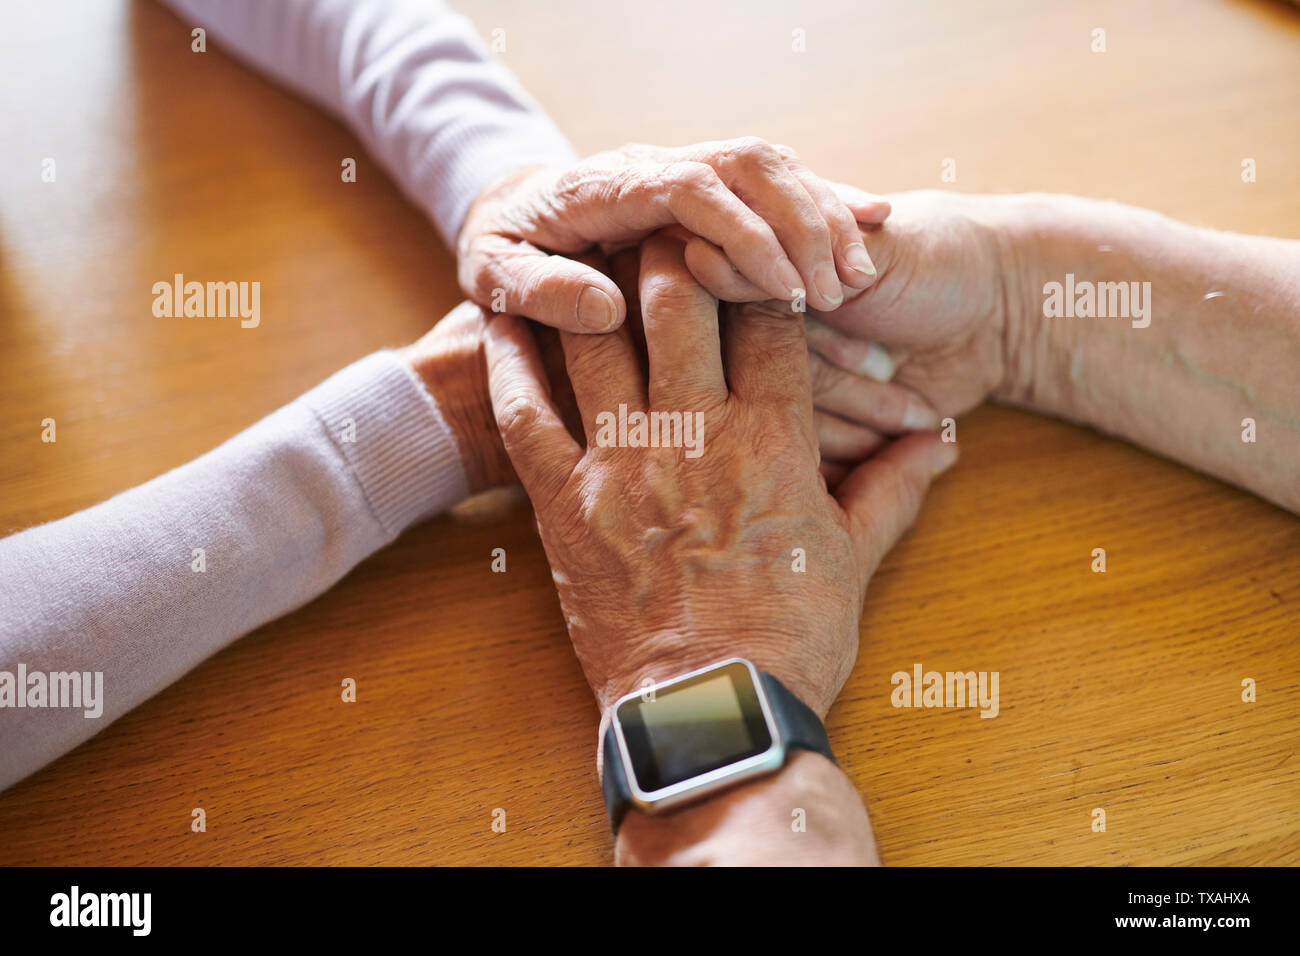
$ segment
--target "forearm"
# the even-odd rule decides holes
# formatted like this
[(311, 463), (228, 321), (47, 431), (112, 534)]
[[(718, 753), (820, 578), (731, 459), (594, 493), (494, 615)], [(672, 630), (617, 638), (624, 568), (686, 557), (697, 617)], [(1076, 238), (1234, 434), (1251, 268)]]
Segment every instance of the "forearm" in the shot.
[(199, 459), (83, 512), (0, 540), (0, 674), (102, 673), (102, 699), (90, 708), (53, 707), (50, 700), (32, 707), (30, 687), (9, 687), (25, 699), (4, 701), (4, 677), (0, 680), (0, 788), (6, 787), (94, 734), (235, 638), (311, 600), (410, 524), (457, 501), (466, 491), (456, 442), (415, 374), (389, 352), (359, 362)]
[(489, 55), (468, 20), (435, 1), (412, 0), (162, 0), (190, 25), (201, 26), (243, 59), (345, 121), (415, 203), (431, 217), (448, 245), (452, 247), (469, 205), (488, 183), (519, 167), (572, 162), (575, 157), (570, 145), (508, 70)]
[[(1189, 226), (1151, 212), (1118, 204), (1058, 196), (991, 197), (985, 209), (1000, 239), (1008, 300), (1007, 377), (999, 398), (1097, 427), (1252, 491), (1289, 510), (1300, 511), (1300, 326), (1300, 242), (1238, 235)], [(1254, 421), (1254, 442), (1243, 440), (1248, 418)]]
[(656, 817), (630, 811), (619, 830), (616, 846), (616, 862), (620, 865), (879, 865), (867, 812), (851, 782), (835, 765), (819, 754), (799, 750), (779, 773), (723, 792), (699, 804)]

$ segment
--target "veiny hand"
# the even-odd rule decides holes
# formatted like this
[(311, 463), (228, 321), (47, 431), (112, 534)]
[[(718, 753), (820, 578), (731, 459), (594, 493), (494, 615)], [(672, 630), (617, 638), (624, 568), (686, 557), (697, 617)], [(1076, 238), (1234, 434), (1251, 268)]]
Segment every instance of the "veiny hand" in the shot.
[[(643, 371), (629, 326), (606, 335), (561, 335), (567, 366), (587, 439), (586, 449), (567, 432), (550, 396), (534, 342), (524, 322), (512, 315), (494, 315), (488, 327), (486, 352), (493, 405), (506, 449), (531, 499), (577, 656), (602, 709), (648, 680), (657, 680), (734, 655), (743, 655), (774, 674), (820, 714), (827, 712), (855, 659), (862, 597), (869, 576), (914, 518), (932, 477), (956, 460), (956, 447), (928, 433), (895, 441), (853, 471), (832, 498), (819, 474), (806, 345), (800, 316), (747, 305), (731, 311), (720, 334), (716, 303), (690, 275), (682, 243), (662, 233), (644, 243), (640, 269), (640, 298), (649, 371)], [(677, 412), (703, 420), (702, 444), (697, 458), (682, 447), (602, 447), (597, 420), (602, 411), (617, 415), (620, 405), (635, 411)], [(796, 548), (805, 555), (806, 571), (795, 571)]]
[(569, 169), (535, 168), (520, 170), (484, 190), (469, 211), (458, 240), (459, 279), (466, 296), (493, 311), (515, 313), (570, 332), (606, 332), (618, 326), (626, 316), (626, 304), (616, 284), (573, 257), (598, 246), (638, 241), (663, 226), (678, 224), (696, 236), (686, 248), (686, 263), (721, 261), (762, 291), (761, 297), (791, 302), (802, 288), (811, 307), (830, 310), (842, 302), (842, 288), (865, 289), (875, 279), (875, 270), (855, 222), (879, 223), (889, 215), (888, 203), (850, 188), (833, 187), (812, 173), (793, 151), (750, 137), (678, 148), (635, 145), (596, 155)]

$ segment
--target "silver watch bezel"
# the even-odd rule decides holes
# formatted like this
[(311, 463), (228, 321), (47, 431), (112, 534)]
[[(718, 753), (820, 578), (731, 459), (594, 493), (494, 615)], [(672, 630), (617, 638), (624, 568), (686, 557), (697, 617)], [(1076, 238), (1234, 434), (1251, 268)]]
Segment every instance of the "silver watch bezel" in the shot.
[[(616, 701), (610, 712), (620, 760), (628, 786), (631, 805), (644, 812), (651, 814), (661, 813), (730, 787), (742, 781), (776, 771), (785, 764), (786, 756), (785, 744), (773, 715), (767, 695), (756, 666), (746, 658), (731, 657), (629, 693)], [(652, 691), (657, 693), (676, 684), (737, 663), (743, 664), (748, 672), (772, 742), (766, 751), (651, 792), (644, 791), (637, 780), (618, 713), (623, 703), (640, 698)]]

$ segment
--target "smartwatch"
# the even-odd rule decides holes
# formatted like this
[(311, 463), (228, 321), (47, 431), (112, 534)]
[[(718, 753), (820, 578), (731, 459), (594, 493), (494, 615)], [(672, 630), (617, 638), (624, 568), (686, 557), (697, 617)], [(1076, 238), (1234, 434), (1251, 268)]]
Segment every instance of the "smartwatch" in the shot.
[(628, 694), (615, 703), (603, 742), (603, 793), (612, 828), (616, 834), (629, 806), (653, 815), (692, 802), (749, 779), (776, 771), (784, 765), (792, 749), (808, 749), (834, 760), (825, 730), (818, 716), (775, 678), (747, 660), (734, 657)]

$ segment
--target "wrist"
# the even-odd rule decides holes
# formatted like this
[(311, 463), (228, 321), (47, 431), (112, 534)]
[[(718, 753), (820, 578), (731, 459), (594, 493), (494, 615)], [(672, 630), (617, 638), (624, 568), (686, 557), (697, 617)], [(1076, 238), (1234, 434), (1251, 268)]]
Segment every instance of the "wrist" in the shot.
[(1050, 197), (1028, 194), (1003, 196), (971, 196), (969, 212), (984, 234), (995, 270), (993, 281), (997, 304), (991, 317), (1001, 360), (991, 393), (994, 398), (1014, 401), (1033, 394), (1039, 369), (1036, 359), (1041, 353), (1043, 324), (1034, 320), (1041, 301), (1036, 292), (1042, 287), (1044, 247), (1054, 240), (1048, 233), (1050, 216), (1043, 213)]
[(481, 189), (468, 208), (457, 235), (456, 248), (458, 259), (464, 258), (468, 251), (468, 243), (473, 237), (475, 229), (471, 225), (484, 207), (515, 190), (519, 184), (546, 167), (537, 165), (516, 168), (492, 180)]
[[(729, 658), (742, 657), (773, 676), (823, 720), (850, 671), (857, 647), (857, 623), (862, 608), (850, 608), (852, 622), (827, 622), (827, 626), (836, 628), (835, 637), (809, 639), (809, 629), (757, 629), (738, 621), (735, 626), (715, 634), (700, 628), (683, 629), (663, 628), (629, 641), (624, 633), (615, 640), (594, 640), (591, 645), (622, 649), (617, 666), (592, 683), (602, 715), (601, 730), (602, 737), (615, 703), (626, 695)], [(834, 661), (802, 652), (809, 646), (843, 648), (845, 652)]]
[(878, 865), (878, 860), (867, 814), (856, 789), (839, 768), (820, 754), (798, 749), (778, 772), (721, 792), (695, 804), (662, 815), (652, 816), (633, 811), (625, 818), (616, 842), (616, 862), (620, 865)]
[(436, 403), (439, 413), (455, 439), (471, 495), (513, 482), (514, 476), (497, 429), (490, 398), (481, 332), (482, 324), (480, 311), (476, 307), (461, 306), (446, 317), (429, 333), (399, 353), (412, 368)]

